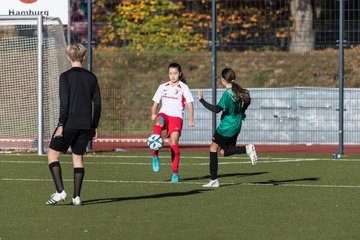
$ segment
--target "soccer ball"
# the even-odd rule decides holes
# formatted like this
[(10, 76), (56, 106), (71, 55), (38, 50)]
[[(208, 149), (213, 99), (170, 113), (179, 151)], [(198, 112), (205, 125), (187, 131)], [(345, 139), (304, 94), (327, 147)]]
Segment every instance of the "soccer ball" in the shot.
[(160, 135), (156, 134), (152, 134), (147, 140), (147, 144), (150, 149), (153, 150), (158, 150), (162, 148), (164, 141), (162, 137)]
[(20, 0), (21, 2), (26, 3), (33, 3), (37, 1), (38, 0)]

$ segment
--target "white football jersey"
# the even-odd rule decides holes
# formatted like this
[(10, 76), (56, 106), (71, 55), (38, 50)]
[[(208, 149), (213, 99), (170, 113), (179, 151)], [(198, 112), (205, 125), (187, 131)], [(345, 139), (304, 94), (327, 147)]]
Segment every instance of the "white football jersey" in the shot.
[(183, 113), (186, 103), (195, 102), (188, 86), (184, 83), (180, 81), (175, 87), (171, 87), (171, 81), (161, 84), (158, 88), (152, 100), (157, 103), (162, 103), (159, 113), (163, 113), (169, 116), (182, 118)]

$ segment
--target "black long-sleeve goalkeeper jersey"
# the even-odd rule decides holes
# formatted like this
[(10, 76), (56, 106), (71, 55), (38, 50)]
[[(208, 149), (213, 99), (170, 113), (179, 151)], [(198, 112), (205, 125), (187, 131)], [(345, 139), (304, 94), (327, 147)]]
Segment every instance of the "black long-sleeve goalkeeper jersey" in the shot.
[(59, 85), (60, 105), (59, 125), (64, 125), (64, 127), (74, 129), (86, 129), (97, 128), (99, 123), (101, 111), (101, 98), (100, 91), (97, 79), (95, 75), (82, 67), (73, 67), (60, 75)]

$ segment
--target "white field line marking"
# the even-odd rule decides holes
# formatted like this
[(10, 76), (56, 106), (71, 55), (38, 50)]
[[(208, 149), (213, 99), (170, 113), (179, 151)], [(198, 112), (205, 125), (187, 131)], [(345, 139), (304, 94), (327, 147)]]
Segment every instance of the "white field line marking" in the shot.
[[(232, 183), (234, 182), (224, 183), (222, 181), (221, 185), (225, 186), (228, 185), (251, 186), (263, 186), (270, 187), (268, 186), (281, 187), (302, 187), (307, 188), (305, 187), (316, 188), (351, 188), (360, 189), (360, 185), (326, 185), (304, 184), (297, 184), (275, 183), (274, 184), (268, 183), (260, 184), (262, 183)], [(96, 183), (113, 183), (136, 184), (168, 184), (175, 185), (179, 184), (194, 185), (200, 185), (205, 183), (203, 182), (190, 182), (192, 181), (180, 182), (175, 184), (168, 181), (145, 181), (125, 180), (84, 180), (85, 182)], [(1, 178), (1, 181), (12, 181), (35, 182), (52, 182), (52, 179), (27, 179), (5, 178)], [(65, 179), (62, 181), (68, 182), (72, 182), (72, 179)]]
[[(85, 165), (150, 165), (152, 164), (150, 161), (146, 163), (140, 162), (141, 163), (131, 162), (85, 162)], [(261, 161), (261, 163), (284, 163), (292, 162), (313, 161), (323, 161), (328, 159), (325, 159), (295, 159), (287, 160), (281, 160), (265, 161)], [(8, 160), (0, 160), (0, 163), (5, 163), (26, 164), (47, 164), (47, 162), (45, 161), (40, 161)], [(242, 162), (239, 161), (235, 162), (220, 162), (217, 164), (222, 165), (233, 165), (246, 164), (250, 164), (250, 160), (249, 162)], [(205, 163), (180, 163), (180, 165), (185, 166), (202, 166), (210, 164), (207, 162)], [(171, 165), (171, 163), (160, 163), (160, 165)], [(72, 162), (60, 162), (63, 164), (72, 164)]]
[[(288, 158), (276, 157), (264, 157), (258, 156), (258, 163), (261, 162), (267, 162), (267, 160), (270, 160), (270, 162), (281, 162), (304, 161), (321, 161), (323, 160), (340, 161), (338, 162), (347, 161), (351, 162), (356, 161), (360, 161), (360, 159), (333, 159), (333, 158), (329, 156), (329, 158), (292, 158), (286, 157)], [(86, 155), (85, 154), (84, 159), (97, 158), (109, 158), (107, 159), (114, 158), (128, 158), (147, 159), (151, 160), (151, 155), (146, 156), (142, 155), (132, 155), (128, 156), (124, 155), (117, 155), (113, 156), (109, 155), (110, 156), (104, 155)], [(234, 157), (224, 157), (219, 154), (219, 160), (226, 159), (247, 160), (249, 159), (245, 154), (239, 157), (240, 156)], [(0, 156), (18, 157), (27, 156), (34, 157), (38, 157), (37, 155), (31, 154), (7, 154), (3, 153), (5, 154), (0, 154)], [(186, 156), (182, 155), (180, 159), (209, 159), (209, 157), (207, 156)], [(163, 157), (168, 158), (168, 156), (160, 155), (160, 159), (161, 158)], [(45, 158), (47, 156), (41, 156)], [(68, 155), (69, 157), (72, 155)], [(0, 159), (0, 163), (2, 162)]]
[[(258, 164), (269, 163), (284, 163), (303, 162), (318, 161), (341, 162), (359, 162), (360, 159), (336, 159), (338, 160), (329, 159), (317, 158), (307, 159), (293, 158), (295, 159), (287, 158), (289, 159), (283, 158), (281, 159), (275, 158), (272, 160), (258, 160)], [(85, 165), (151, 165), (150, 159), (149, 162), (91, 162), (85, 161)], [(42, 161), (24, 160), (0, 160), (0, 164), (3, 163), (26, 164), (47, 164), (46, 160)], [(220, 160), (219, 165), (231, 165), (250, 164), (250, 161), (242, 162), (238, 161), (234, 162), (221, 162)], [(204, 163), (184, 163), (184, 159), (179, 165), (186, 166), (201, 166), (208, 165), (208, 162)], [(61, 164), (72, 164), (72, 162), (66, 161), (62, 161)], [(171, 165), (171, 163), (160, 163), (160, 165)], [(242, 160), (248, 160), (246, 159), (239, 159)]]

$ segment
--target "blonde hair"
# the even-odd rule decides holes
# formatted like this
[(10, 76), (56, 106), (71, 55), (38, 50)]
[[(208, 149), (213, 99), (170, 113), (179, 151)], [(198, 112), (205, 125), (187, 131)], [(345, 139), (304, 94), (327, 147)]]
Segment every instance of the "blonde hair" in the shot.
[(82, 44), (76, 43), (77, 44), (72, 44), (68, 46), (66, 51), (67, 55), (70, 59), (71, 61), (76, 62), (76, 61), (81, 62), (83, 61), (87, 52), (87, 49)]

